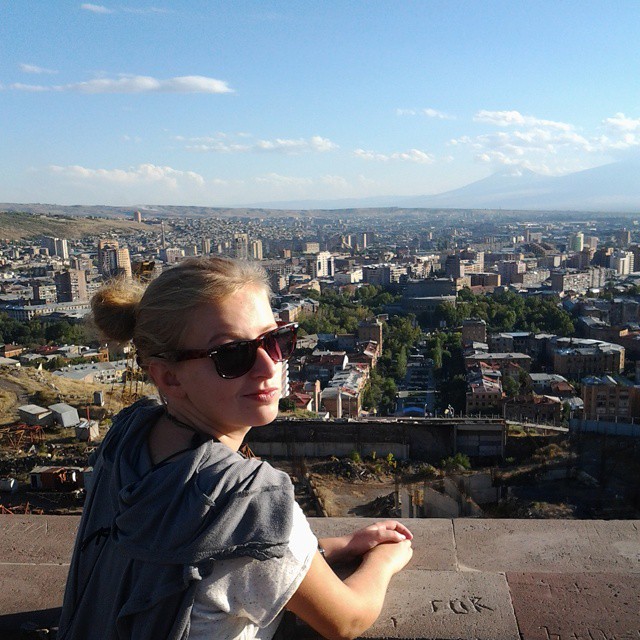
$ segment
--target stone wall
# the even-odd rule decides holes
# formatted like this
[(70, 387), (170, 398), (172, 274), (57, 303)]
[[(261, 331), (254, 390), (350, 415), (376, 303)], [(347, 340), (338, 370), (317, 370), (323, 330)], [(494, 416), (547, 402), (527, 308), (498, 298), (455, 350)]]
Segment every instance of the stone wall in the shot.
[[(414, 555), (408, 566), (392, 580), (381, 616), (363, 638), (377, 639), (449, 640), (462, 639), (491, 640), (628, 640), (640, 638), (640, 521), (495, 520), (473, 519), (426, 519), (405, 521), (414, 534)], [(34, 629), (56, 626), (78, 517), (0, 515), (0, 637), (4, 640), (21, 637), (20, 628), (29, 624)], [(342, 535), (370, 524), (372, 520), (351, 518), (311, 518), (311, 526), (319, 537)], [(289, 616), (283, 640), (318, 638), (298, 621)], [(342, 568), (343, 575), (352, 569)], [(30, 637), (53, 637), (43, 634)]]

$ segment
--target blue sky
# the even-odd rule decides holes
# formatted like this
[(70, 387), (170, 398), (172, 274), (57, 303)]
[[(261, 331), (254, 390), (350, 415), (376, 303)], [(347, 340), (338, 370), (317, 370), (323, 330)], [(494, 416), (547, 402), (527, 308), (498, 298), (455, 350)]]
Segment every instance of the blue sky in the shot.
[(552, 1), (339, 1), (308, 2), (226, 1), (138, 2), (133, 0), (99, 3), (29, 0), (0, 0), (0, 202), (135, 205), (156, 204), (222, 206), (274, 201), (441, 193), (503, 170), (531, 169), (545, 175), (561, 175), (637, 155), (640, 144), (640, 3), (634, 2)]

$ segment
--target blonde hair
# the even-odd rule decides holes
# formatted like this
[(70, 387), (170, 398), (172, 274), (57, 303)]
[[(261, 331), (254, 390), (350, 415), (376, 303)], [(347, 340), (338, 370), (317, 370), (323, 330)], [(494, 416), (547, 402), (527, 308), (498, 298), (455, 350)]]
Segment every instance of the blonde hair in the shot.
[(253, 286), (263, 289), (269, 296), (271, 292), (266, 271), (256, 263), (225, 258), (217, 257), (190, 258), (165, 271), (145, 288), (141, 283), (119, 280), (115, 280), (98, 290), (92, 298), (91, 305), (94, 322), (107, 339), (122, 342), (133, 340), (140, 364), (144, 365), (152, 355), (180, 348), (183, 331), (191, 311), (200, 305), (217, 302), (246, 286)]

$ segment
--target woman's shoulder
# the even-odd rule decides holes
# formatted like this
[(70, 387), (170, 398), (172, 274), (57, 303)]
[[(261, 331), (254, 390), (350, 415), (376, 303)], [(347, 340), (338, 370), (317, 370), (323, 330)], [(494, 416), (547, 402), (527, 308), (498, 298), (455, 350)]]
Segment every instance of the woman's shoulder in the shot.
[(241, 491), (252, 492), (262, 492), (280, 489), (284, 491), (293, 493), (292, 481), (287, 473), (274, 467), (268, 462), (258, 458), (247, 458), (218, 442), (210, 442), (205, 448), (197, 473), (199, 487), (208, 494), (211, 489), (217, 492)]

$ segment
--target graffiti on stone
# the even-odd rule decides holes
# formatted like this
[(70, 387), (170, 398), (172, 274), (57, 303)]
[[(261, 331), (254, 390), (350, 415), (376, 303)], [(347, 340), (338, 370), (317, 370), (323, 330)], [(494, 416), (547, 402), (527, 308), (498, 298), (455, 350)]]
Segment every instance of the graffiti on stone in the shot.
[(634, 630), (629, 630), (618, 632), (611, 632), (601, 629), (594, 629), (588, 628), (580, 632), (570, 631), (555, 632), (548, 627), (543, 626), (546, 636), (545, 640), (640, 640), (640, 629)]
[(489, 611), (494, 611), (494, 607), (484, 604), (481, 597), (473, 596), (462, 596), (464, 597), (446, 600), (434, 599), (431, 600), (431, 613), (451, 613), (459, 615), (464, 615), (478, 613), (483, 613)]

